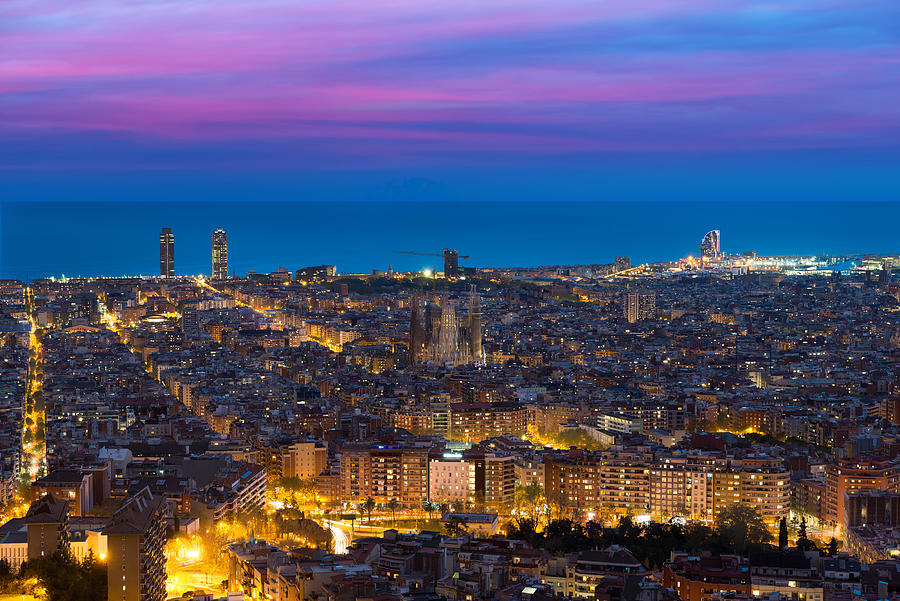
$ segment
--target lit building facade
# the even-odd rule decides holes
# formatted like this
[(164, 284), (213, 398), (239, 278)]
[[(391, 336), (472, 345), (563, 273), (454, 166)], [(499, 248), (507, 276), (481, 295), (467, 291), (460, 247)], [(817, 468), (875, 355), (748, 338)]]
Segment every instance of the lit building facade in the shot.
[(464, 460), (461, 453), (444, 453), (440, 456), (429, 459), (429, 499), (435, 503), (444, 503), (465, 502), (471, 500), (474, 494), (475, 484), (475, 467), (473, 463)]
[(174, 260), (174, 235), (171, 228), (163, 228), (161, 232), (159, 240), (160, 250), (160, 276), (168, 278), (174, 277), (175, 273)]
[(626, 515), (648, 515), (658, 521), (667, 521), (674, 517), (711, 523), (727, 508), (737, 504), (744, 504), (755, 508), (769, 527), (775, 528), (779, 520), (788, 514), (790, 502), (789, 470), (775, 461), (742, 463), (702, 456), (664, 455), (655, 457), (649, 452), (610, 449), (593, 453), (575, 452), (565, 455), (550, 456), (544, 461), (547, 497), (563, 504), (576, 513), (593, 513), (607, 520)]
[(292, 477), (302, 479), (314, 478), (327, 467), (327, 448), (324, 443), (312, 441), (296, 442), (280, 449), (281, 477)]
[(824, 512), (825, 519), (834, 523), (841, 524), (844, 517), (845, 494), (853, 491), (870, 489), (883, 490), (891, 492), (900, 492), (900, 472), (897, 460), (889, 459), (873, 459), (865, 460), (857, 458), (845, 458), (827, 465), (825, 471), (826, 493)]
[(227, 234), (223, 229), (218, 229), (212, 233), (212, 278), (218, 280), (226, 279), (228, 276), (228, 249)]
[(714, 597), (729, 593), (735, 593), (749, 596), (751, 592), (751, 582), (748, 558), (732, 555), (713, 555), (707, 551), (698, 556), (692, 556), (686, 553), (677, 553), (663, 565), (663, 586), (674, 589), (679, 598), (685, 601), (711, 601)]
[(702, 259), (714, 259), (720, 256), (720, 230), (710, 230), (703, 238), (699, 248), (700, 254)]
[(341, 496), (343, 502), (360, 502), (371, 496), (377, 503), (386, 503), (394, 499), (406, 507), (417, 507), (428, 498), (429, 479), (428, 474), (428, 460), (429, 448), (398, 445), (390, 445), (361, 443), (345, 446), (342, 450), (340, 462)]
[(651, 291), (637, 291), (626, 293), (624, 299), (623, 313), (625, 318), (629, 323), (633, 323), (647, 319), (652, 319), (656, 314), (656, 300), (655, 293)]
[(166, 597), (166, 561), (164, 553), (166, 537), (166, 506), (164, 497), (153, 495), (148, 486), (130, 498), (113, 515), (103, 532), (107, 537), (108, 552), (107, 561), (109, 601), (164, 601)]

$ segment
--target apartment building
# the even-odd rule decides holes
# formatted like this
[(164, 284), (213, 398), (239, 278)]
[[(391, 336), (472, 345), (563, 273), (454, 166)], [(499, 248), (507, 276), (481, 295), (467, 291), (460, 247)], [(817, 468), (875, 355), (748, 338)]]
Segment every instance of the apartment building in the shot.
[(127, 500), (113, 515), (103, 531), (107, 538), (108, 601), (165, 601), (166, 561), (164, 553), (166, 534), (166, 505), (163, 497), (153, 495), (148, 486)]

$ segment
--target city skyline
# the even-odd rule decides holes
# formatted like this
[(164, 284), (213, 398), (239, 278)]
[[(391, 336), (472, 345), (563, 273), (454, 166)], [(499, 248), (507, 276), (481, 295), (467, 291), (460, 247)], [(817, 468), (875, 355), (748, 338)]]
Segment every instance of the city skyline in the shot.
[[(701, 234), (716, 228), (725, 233), (725, 252), (753, 251), (763, 255), (836, 255), (891, 254), (898, 251), (893, 223), (900, 218), (898, 203), (752, 203), (736, 204), (736, 214), (709, 203), (225, 203), (216, 207), (215, 218), (210, 217), (208, 202), (189, 203), (5, 203), (0, 206), (0, 278), (158, 274), (158, 253), (152, 242), (164, 224), (178, 234), (178, 274), (210, 274), (210, 232), (219, 227), (228, 233), (229, 270), (241, 275), (286, 266), (337, 264), (342, 272), (368, 272), (372, 269), (410, 271), (444, 268), (443, 249), (456, 249), (461, 266), (523, 266), (605, 263), (622, 254), (642, 263), (698, 256)], [(54, 244), (32, 244), (28, 224), (49, 214), (55, 218), (43, 221), (40, 232)], [(307, 219), (330, 227), (309, 228), (299, 237), (294, 223)], [(133, 220), (134, 211), (166, 218)], [(82, 244), (82, 239), (103, 239), (105, 244)], [(597, 235), (605, 223), (616, 226)]]
[[(605, 590), (612, 600), (633, 601), (625, 591), (636, 584), (665, 601), (702, 601), (701, 590), (743, 595), (740, 601), (776, 601), (798, 589), (816, 598), (851, 581), (866, 601), (882, 601), (866, 570), (895, 569), (900, 481), (900, 395), (896, 394), (900, 322), (897, 256), (867, 255), (851, 263), (730, 252), (719, 246), (720, 230), (703, 235), (705, 255), (646, 265), (619, 254), (602, 264), (514, 268), (471, 266), (468, 251), (444, 248), (449, 273), (342, 273), (332, 264), (285, 268), (220, 279), (172, 274), (166, 262), (160, 276), (0, 282), (0, 408), (9, 418), (0, 422), (0, 567), (9, 568), (0, 590), (42, 601), (89, 579), (88, 601), (184, 599), (184, 591), (211, 593), (213, 601), (313, 599), (353, 573), (352, 586), (406, 593), (406, 579), (438, 575), (420, 585), (438, 601), (450, 601), (466, 590), (478, 601), (493, 601), (499, 591), (545, 590), (560, 601), (581, 601)], [(836, 578), (815, 568), (836, 561), (859, 563), (861, 575)], [(178, 229), (161, 228), (162, 259), (171, 260)], [(423, 571), (393, 557), (433, 558), (438, 548), (444, 559)], [(498, 574), (472, 594), (482, 561)], [(371, 545), (404, 551), (386, 556), (358, 552)], [(598, 556), (612, 563), (598, 576)], [(399, 570), (397, 579), (377, 574), (382, 569)], [(331, 582), (294, 575), (326, 574)], [(747, 537), (734, 537), (734, 527), (747, 527)], [(792, 573), (771, 572), (785, 561)]]
[(900, 601), (900, 0), (77, 0), (2, 0), (0, 4), (0, 601)]

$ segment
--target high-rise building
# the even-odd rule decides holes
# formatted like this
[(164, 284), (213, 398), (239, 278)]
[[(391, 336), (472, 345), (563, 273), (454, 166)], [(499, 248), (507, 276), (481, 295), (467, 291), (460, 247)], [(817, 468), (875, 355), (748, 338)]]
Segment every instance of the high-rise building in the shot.
[(469, 345), (472, 361), (477, 364), (484, 364), (484, 359), (482, 345), (481, 318), (481, 309), (480, 298), (476, 291), (475, 285), (472, 285), (470, 291), (468, 322)]
[(450, 413), (450, 433), (453, 439), (474, 443), (505, 434), (520, 436), (525, 432), (528, 422), (528, 410), (526, 406), (516, 402), (464, 402), (451, 404)]
[(858, 490), (886, 490), (892, 492), (900, 492), (900, 463), (894, 459), (876, 457), (867, 459), (853, 458), (843, 458), (833, 463), (827, 464), (825, 469), (826, 489), (825, 519), (840, 524), (844, 518), (846, 493)]
[(103, 532), (108, 541), (108, 601), (164, 601), (166, 597), (166, 571), (164, 550), (166, 538), (166, 505), (164, 497), (153, 495), (148, 486), (129, 499), (113, 514)]
[(429, 498), (432, 502), (441, 503), (464, 502), (468, 501), (474, 496), (475, 474), (475, 466), (473, 462), (464, 461), (462, 453), (444, 452), (442, 454), (431, 457), (429, 461)]
[(214, 231), (212, 235), (212, 278), (220, 280), (228, 278), (228, 254), (227, 233), (220, 228)]
[(497, 510), (506, 512), (512, 507), (515, 497), (516, 480), (515, 473), (515, 457), (512, 453), (490, 452), (484, 454), (483, 473), (481, 469), (480, 456), (475, 459), (475, 488), (476, 494), (481, 494), (483, 484), (483, 496), (485, 504)]
[(700, 252), (701, 258), (718, 258), (720, 255), (720, 230), (710, 230), (702, 239), (700, 246)]
[(201, 332), (198, 311), (196, 304), (189, 304), (191, 305), (186, 305), (182, 311), (182, 331), (185, 339), (189, 340), (198, 338)]
[(421, 308), (419, 296), (416, 291), (410, 300), (409, 362), (414, 363), (421, 361), (424, 355), (425, 335), (425, 329), (422, 322)]
[(29, 508), (24, 520), (27, 528), (27, 559), (33, 559), (50, 556), (59, 551), (63, 551), (69, 547), (69, 519), (68, 502), (58, 498), (52, 493), (47, 493), (39, 499), (34, 501)]
[(280, 465), (281, 477), (296, 478), (303, 480), (313, 479), (327, 467), (327, 460), (328, 450), (326, 444), (318, 441), (298, 441), (281, 447), (276, 451)]
[(634, 323), (646, 319), (651, 319), (655, 316), (656, 308), (655, 293), (651, 291), (636, 291), (626, 293), (624, 300), (623, 312), (626, 319), (629, 323)]
[(846, 532), (850, 528), (872, 524), (877, 524), (889, 526), (900, 526), (900, 493), (891, 491), (872, 489), (861, 489), (846, 492), (844, 502), (843, 528)]
[(340, 461), (341, 494), (343, 502), (360, 502), (371, 496), (378, 503), (386, 503), (394, 499), (405, 507), (420, 507), (422, 501), (427, 499), (429, 482), (428, 469), (428, 459), (431, 448), (397, 444), (378, 444), (370, 442), (346, 444), (342, 451)]
[(444, 277), (454, 277), (458, 275), (459, 268), (458, 267), (458, 251), (451, 249), (444, 249)]
[(174, 235), (170, 228), (163, 228), (160, 235), (160, 277), (174, 277), (175, 272), (174, 267)]

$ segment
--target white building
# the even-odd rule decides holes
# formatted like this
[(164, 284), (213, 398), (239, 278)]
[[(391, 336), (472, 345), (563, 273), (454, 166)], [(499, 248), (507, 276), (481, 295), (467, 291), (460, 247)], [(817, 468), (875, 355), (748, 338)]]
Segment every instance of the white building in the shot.
[(474, 495), (475, 479), (475, 467), (473, 463), (465, 461), (460, 453), (444, 453), (441, 458), (432, 458), (429, 463), (429, 499), (436, 503), (451, 503), (456, 501), (465, 502)]

